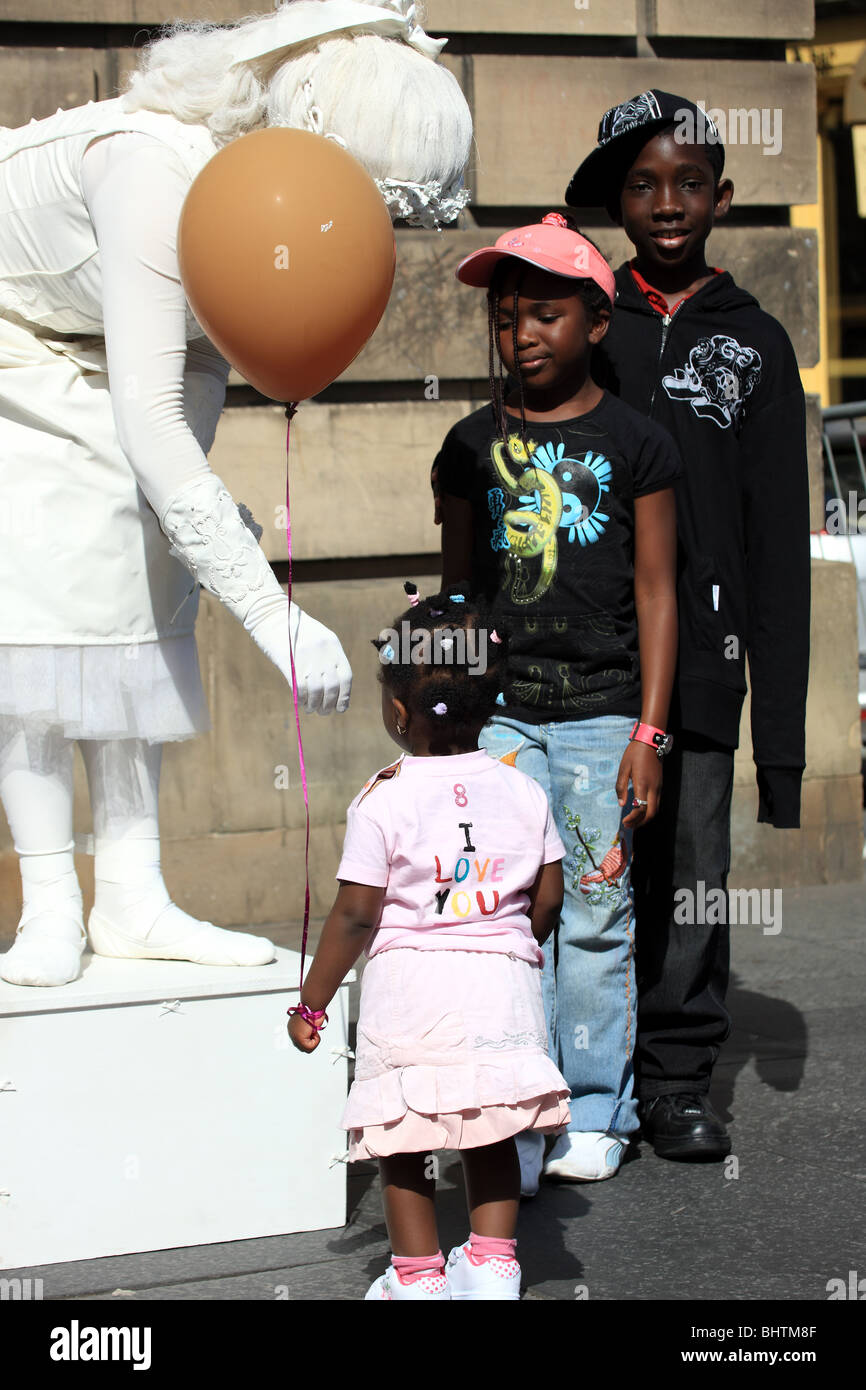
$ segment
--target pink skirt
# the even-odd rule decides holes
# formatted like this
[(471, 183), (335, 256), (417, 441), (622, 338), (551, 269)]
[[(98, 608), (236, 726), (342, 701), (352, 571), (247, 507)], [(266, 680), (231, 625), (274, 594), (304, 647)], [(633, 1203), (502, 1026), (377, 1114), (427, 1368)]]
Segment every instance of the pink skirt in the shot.
[(355, 1074), (341, 1124), (349, 1133), (349, 1161), (402, 1153), (471, 1148), (491, 1144), (527, 1130), (556, 1134), (567, 1128), (569, 1087), (548, 1055), (539, 966), (500, 952), (395, 948), (372, 956), (362, 977)]

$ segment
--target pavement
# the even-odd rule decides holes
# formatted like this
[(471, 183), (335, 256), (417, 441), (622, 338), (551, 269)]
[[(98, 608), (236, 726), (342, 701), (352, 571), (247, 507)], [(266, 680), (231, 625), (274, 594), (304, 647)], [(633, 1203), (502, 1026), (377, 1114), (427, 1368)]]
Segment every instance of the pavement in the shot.
[[(784, 890), (781, 931), (766, 933), (759, 924), (732, 927), (733, 981), (728, 999), (735, 1027), (715, 1070), (712, 1101), (730, 1126), (734, 1152), (724, 1163), (684, 1164), (658, 1159), (646, 1144), (637, 1145), (615, 1179), (596, 1184), (543, 1183), (539, 1195), (522, 1206), (518, 1241), (527, 1300), (827, 1301), (833, 1290), (849, 1289), (836, 1297), (866, 1297), (863, 1238), (866, 1185), (866, 1143), (862, 1075), (866, 908), (863, 883)], [(357, 1164), (348, 1171), (348, 1221), (344, 1228), (7, 1271), (3, 1277), (41, 1277), (46, 1301), (358, 1300), (390, 1258), (374, 1164)], [(468, 1233), (459, 1162), (454, 1154), (441, 1154), (438, 1190), (441, 1244), (445, 1252)], [(295, 931), (276, 933), (280, 944), (298, 947)]]

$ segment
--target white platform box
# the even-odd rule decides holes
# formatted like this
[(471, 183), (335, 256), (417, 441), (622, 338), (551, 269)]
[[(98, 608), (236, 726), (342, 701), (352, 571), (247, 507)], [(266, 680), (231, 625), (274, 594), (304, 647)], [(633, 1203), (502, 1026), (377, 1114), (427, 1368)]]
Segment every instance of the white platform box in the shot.
[(220, 1242), (341, 1226), (346, 1215), (345, 1135), (339, 1127), (347, 1086), (348, 989), (344, 984), (329, 1010), (330, 1022), (314, 1055), (302, 1055), (287, 1042), (285, 1009), (298, 998), (299, 955), (281, 948), (273, 965), (250, 969), (85, 956), (82, 978), (59, 988), (21, 988), (0, 981), (0, 1268), (6, 1269), (172, 1247)]

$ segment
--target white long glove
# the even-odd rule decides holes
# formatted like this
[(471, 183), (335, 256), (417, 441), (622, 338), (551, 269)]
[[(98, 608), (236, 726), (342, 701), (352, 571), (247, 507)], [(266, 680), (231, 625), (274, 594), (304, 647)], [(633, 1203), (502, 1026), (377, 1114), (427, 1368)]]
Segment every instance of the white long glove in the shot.
[(300, 700), (307, 711), (325, 714), (344, 711), (348, 707), (352, 680), (351, 669), (336, 635), (288, 601), (258, 544), (222, 481), (213, 472), (193, 479), (171, 497), (160, 514), (160, 525), (171, 543), (171, 551), (206, 589), (217, 597), (244, 626), (259, 647), (291, 683), (289, 622)]

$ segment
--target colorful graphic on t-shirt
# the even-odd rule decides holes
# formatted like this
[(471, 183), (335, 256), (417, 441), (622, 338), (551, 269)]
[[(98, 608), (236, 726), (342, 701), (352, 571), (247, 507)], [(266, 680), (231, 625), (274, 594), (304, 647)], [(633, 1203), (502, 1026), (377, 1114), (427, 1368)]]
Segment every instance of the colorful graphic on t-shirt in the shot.
[[(610, 518), (604, 508), (605, 494), (609, 493), (613, 467), (604, 455), (587, 450), (582, 459), (566, 455), (564, 443), (540, 445), (533, 454), (533, 465), (542, 467), (552, 475), (555, 471), (562, 492), (563, 506), (559, 526), (568, 529), (568, 541), (578, 540), (583, 547), (598, 540)], [(562, 489), (562, 484), (569, 484), (568, 492)]]
[[(491, 447), (491, 460), (506, 489), (496, 487), (488, 490), (487, 501), (493, 523), (490, 548), (507, 552), (505, 582), (511, 601), (525, 605), (534, 602), (550, 588), (556, 572), (558, 555), (557, 530), (566, 529), (568, 542), (578, 541), (582, 547), (595, 543), (602, 534), (610, 517), (605, 508), (605, 496), (610, 490), (612, 467), (606, 456), (587, 450), (582, 459), (566, 456), (564, 443), (536, 445), (531, 439), (525, 443), (516, 435), (509, 435), (506, 446), (498, 439)], [(526, 567), (528, 562), (540, 557), (540, 569), (533, 584)], [(508, 506), (507, 497), (515, 498), (519, 506)]]

